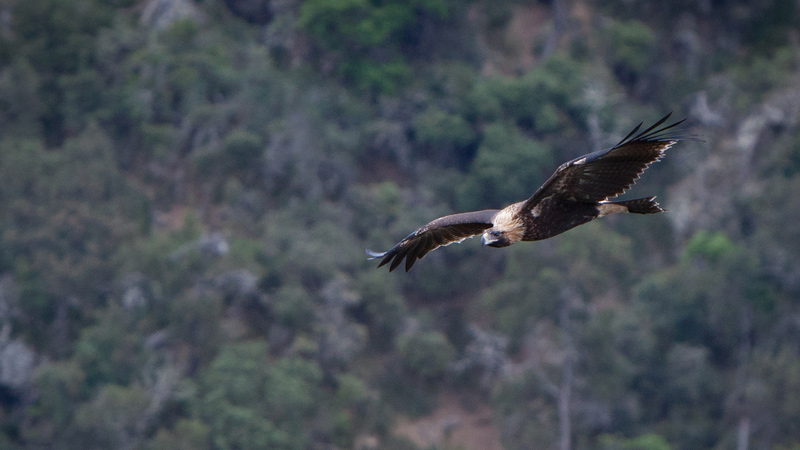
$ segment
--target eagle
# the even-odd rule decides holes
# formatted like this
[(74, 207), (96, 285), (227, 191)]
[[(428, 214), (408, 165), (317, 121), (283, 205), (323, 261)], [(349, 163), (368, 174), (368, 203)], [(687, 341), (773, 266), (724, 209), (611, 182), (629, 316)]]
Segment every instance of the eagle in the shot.
[(598, 218), (616, 213), (652, 214), (664, 211), (655, 200), (655, 196), (619, 201), (611, 200), (629, 189), (651, 164), (660, 160), (668, 149), (681, 140), (688, 139), (676, 129), (687, 119), (663, 126), (670, 116), (671, 112), (641, 133), (642, 122), (613, 147), (584, 155), (560, 165), (549, 179), (527, 200), (511, 204), (502, 209), (492, 209), (454, 214), (438, 218), (419, 228), (386, 252), (366, 251), (370, 259), (382, 258), (377, 268), (389, 264), (390, 273), (405, 260), (405, 269), (407, 273), (417, 260), (422, 258), (431, 251), (482, 234), (481, 241), (483, 245), (498, 248), (506, 247), (520, 241), (535, 241), (549, 238)]

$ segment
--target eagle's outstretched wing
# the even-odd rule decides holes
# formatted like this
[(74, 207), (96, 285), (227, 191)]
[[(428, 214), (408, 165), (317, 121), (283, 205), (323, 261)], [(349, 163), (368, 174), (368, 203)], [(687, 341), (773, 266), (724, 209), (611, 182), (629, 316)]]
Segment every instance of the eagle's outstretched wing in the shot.
[(432, 221), (409, 235), (387, 252), (379, 253), (367, 250), (370, 259), (383, 258), (378, 267), (391, 262), (390, 271), (394, 270), (406, 258), (405, 271), (409, 271), (418, 258), (419, 260), (430, 251), (439, 247), (459, 242), (479, 234), (492, 226), (492, 219), (499, 210), (484, 210), (445, 216)]
[(621, 194), (631, 187), (649, 165), (661, 159), (666, 151), (679, 140), (693, 137), (675, 133), (674, 128), (683, 123), (685, 119), (666, 126), (660, 127), (670, 117), (671, 113), (640, 133), (641, 123), (616, 145), (609, 149), (591, 153), (562, 164), (548, 180), (522, 205), (522, 210), (530, 210), (542, 200), (549, 197), (563, 201), (572, 201), (596, 203)]

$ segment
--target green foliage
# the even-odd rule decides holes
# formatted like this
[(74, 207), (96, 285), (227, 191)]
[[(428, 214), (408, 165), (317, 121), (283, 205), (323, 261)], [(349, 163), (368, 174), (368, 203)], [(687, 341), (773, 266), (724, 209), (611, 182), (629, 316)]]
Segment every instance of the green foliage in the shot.
[(562, 261), (574, 258), (578, 261), (573, 263), (568, 267), (572, 275), (580, 278), (579, 288), (590, 296), (598, 296), (602, 292), (617, 287), (617, 283), (623, 285), (637, 274), (636, 262), (633, 256), (633, 250), (634, 242), (627, 236), (616, 232), (606, 227), (604, 222), (595, 222), (586, 225), (583, 233), (567, 232), (559, 239), (556, 253), (560, 256)]
[(713, 426), (718, 420), (719, 412), (707, 406), (721, 402), (724, 394), (721, 390), (723, 373), (733, 367), (743, 367), (743, 348), (749, 344), (740, 337), (750, 334), (756, 342), (771, 325), (763, 320), (773, 308), (776, 300), (772, 291), (763, 288), (763, 276), (757, 260), (746, 248), (731, 241), (725, 234), (702, 231), (691, 237), (678, 266), (665, 271), (640, 285), (636, 294), (641, 306), (659, 313), (653, 315), (653, 327), (659, 342), (672, 342), (664, 350), (666, 370), (665, 379), (658, 381), (662, 376), (655, 377), (651, 383), (662, 386), (655, 392), (668, 397), (659, 401), (670, 405), (668, 415), (670, 426), (665, 434), (676, 446), (695, 446), (714, 441), (719, 430)]
[(473, 208), (484, 205), (502, 205), (521, 200), (520, 195), (527, 196), (533, 193), (544, 180), (543, 172), (552, 166), (552, 152), (546, 144), (527, 138), (515, 127), (502, 123), (495, 123), (487, 127), (470, 170), (471, 174), (463, 188), (462, 195), (464, 207)]
[(381, 401), (392, 408), (392, 410), (402, 412), (413, 417), (420, 417), (432, 413), (435, 404), (436, 390), (431, 386), (425, 386), (408, 376), (399, 364), (394, 364), (389, 367), (384, 367), (384, 371), (381, 375), (380, 380)]
[[(190, 1), (168, 12), (133, 0), (9, 0), (0, 5), (0, 357), (3, 375), (0, 399), (0, 447), (165, 449), (354, 448), (363, 440), (386, 449), (416, 448), (395, 433), (399, 414), (418, 416), (434, 412), (460, 366), (477, 381), (457, 386), (467, 409), (491, 397), (494, 423), (507, 448), (554, 447), (559, 440), (559, 389), (569, 388), (572, 447), (607, 449), (723, 448), (735, 443), (739, 420), (751, 419), (750, 448), (796, 448), (800, 433), (797, 309), (800, 237), (796, 223), (800, 185), (795, 116), (787, 105), (795, 96), (797, 6), (789, 0), (661, 3), (633, 0), (585, 3), (562, 23), (551, 21), (555, 3), (369, 0), (267, 2), (272, 19), (255, 27), (228, 12), (226, 2)], [(669, 188), (692, 214), (606, 218), (549, 240), (493, 251), (473, 241), (434, 252), (407, 274), (374, 270), (362, 248), (385, 250), (426, 221), (451, 212), (500, 206), (530, 196), (559, 163), (602, 145), (633, 123), (682, 105), (691, 110), (689, 121), (710, 145), (709, 151), (668, 157), (654, 184)], [(738, 143), (752, 123), (760, 127), (744, 188), (719, 201), (731, 208), (697, 208), (718, 188), (717, 164), (737, 164)], [(702, 190), (683, 186), (686, 167), (704, 173)], [(556, 53), (542, 59), (538, 47), (553, 32)], [(518, 28), (533, 17), (544, 26)]]
[(662, 436), (655, 434), (646, 434), (631, 438), (626, 438), (610, 435), (601, 435), (599, 439), (602, 450), (671, 450), (672, 448)]
[(617, 76), (623, 84), (630, 84), (643, 75), (651, 60), (651, 50), (655, 37), (653, 31), (644, 23), (637, 21), (629, 22), (615, 22), (610, 25), (608, 30), (609, 36), (609, 58)]
[(281, 323), (294, 329), (309, 331), (313, 323), (314, 315), (314, 306), (313, 299), (310, 294), (301, 286), (292, 283), (284, 285), (274, 293), (272, 297), (271, 306), (277, 318)]
[[(11, 10), (15, 37), (15, 56), (26, 61), (40, 74), (41, 80), (37, 90), (42, 108), (39, 117), (46, 140), (50, 143), (61, 143), (65, 135), (65, 122), (69, 120), (68, 113), (75, 112), (63, 107), (68, 95), (80, 92), (74, 89), (81, 73), (84, 78), (92, 76), (92, 72), (82, 70), (94, 64), (93, 37), (101, 28), (110, 25), (114, 8), (107, 3), (92, 0), (70, 1), (45, 0), (40, 2), (13, 1)], [(85, 98), (98, 95), (97, 86), (87, 85), (91, 90)], [(71, 20), (79, 16), (82, 20)]]
[(226, 450), (232, 450), (236, 449), (249, 450), (268, 448), (273, 448), (281, 450), (287, 450), (303, 448), (301, 444), (295, 444), (297, 438), (293, 439), (286, 433), (278, 429), (270, 422), (260, 416), (257, 412), (250, 409), (226, 404), (220, 406), (209, 420), (211, 424), (211, 438), (214, 448)]
[(704, 258), (710, 262), (717, 263), (722, 259), (733, 255), (737, 250), (734, 243), (723, 233), (719, 232), (715, 233), (707, 231), (700, 231), (694, 235), (686, 245), (686, 249), (685, 256), (689, 258), (696, 257)]
[(649, 327), (638, 322), (637, 315), (629, 310), (620, 308), (605, 310), (591, 316), (585, 325), (585, 331), (579, 337), (579, 343), (585, 355), (582, 365), (593, 388), (594, 397), (610, 405), (616, 415), (611, 420), (620, 420), (618, 426), (640, 414), (641, 401), (630, 389), (642, 380), (657, 349), (656, 339)]
[[(143, 361), (141, 337), (134, 333), (133, 327), (129, 325), (130, 319), (129, 312), (114, 308), (96, 324), (83, 329), (80, 337), (75, 345), (75, 354), (74, 358), (78, 361), (86, 375), (86, 383), (90, 386), (107, 383), (112, 383), (124, 386), (134, 380), (137, 375), (137, 368), (141, 366)], [(121, 333), (120, 329), (127, 329), (127, 333)]]
[(368, 391), (366, 384), (359, 378), (352, 374), (345, 374), (337, 378), (338, 386), (335, 395), (335, 400), (338, 407), (345, 408), (362, 401), (366, 398)]
[[(559, 302), (559, 286), (563, 281), (563, 277), (556, 269), (544, 267), (539, 270), (533, 270), (535, 275), (524, 281), (512, 281), (497, 283), (497, 285), (484, 290), (480, 300), (482, 307), (490, 310), (495, 322), (495, 327), (510, 337), (512, 349), (517, 349), (525, 335), (529, 332), (531, 323), (534, 318), (554, 313)], [(509, 277), (520, 276), (530, 270), (529, 261), (518, 258), (515, 254), (509, 264)]]
[(170, 430), (160, 429), (154, 438), (152, 448), (154, 450), (205, 450), (210, 449), (209, 434), (209, 430), (207, 426), (201, 422), (194, 420), (181, 419), (176, 424), (174, 428)]
[[(113, 279), (115, 272), (113, 257), (122, 242), (134, 236), (147, 217), (147, 208), (142, 196), (134, 192), (113, 162), (113, 145), (108, 136), (95, 126), (91, 126), (79, 136), (69, 140), (63, 150), (51, 153), (32, 142), (4, 142), (0, 155), (0, 177), (7, 181), (0, 189), (0, 197), (4, 205), (4, 213), (0, 221), (0, 240), (23, 283), (22, 289), (31, 294), (31, 300), (19, 304), (23, 311), (22, 319), (34, 340), (44, 339), (45, 329), (61, 308), (62, 314), (72, 309), (64, 299), (70, 296), (77, 297), (72, 307), (97, 305)], [(74, 338), (78, 323), (68, 320), (65, 338)]]
[(398, 342), (397, 347), (405, 365), (415, 375), (427, 380), (441, 377), (455, 357), (455, 351), (443, 333), (426, 331), (403, 337)]
[(756, 53), (768, 52), (780, 47), (789, 39), (800, 16), (800, 8), (794, 2), (783, 0), (774, 0), (761, 3), (756, 10), (751, 12), (743, 18), (749, 26), (743, 26), (745, 41), (756, 49)]
[(274, 261), (275, 268), (286, 276), (285, 281), (294, 281), (311, 288), (320, 288), (323, 280), (332, 274), (332, 268), (347, 272), (361, 257), (363, 250), (352, 248), (349, 244), (353, 239), (334, 222), (323, 220), (313, 223), (307, 223), (303, 230), (304, 240), (295, 239), (294, 232), (297, 228), (297, 223), (288, 216), (273, 217), (268, 222), (268, 230), (265, 234), (265, 246), (268, 257)]
[(513, 7), (519, 0), (501, 0), (490, 4), (484, 4), (483, 10), (487, 17), (488, 24), (491, 30), (493, 28), (498, 29), (508, 24), (508, 22), (513, 18)]
[(269, 448), (292, 449), (304, 448), (310, 436), (306, 421), (312, 418), (320, 406), (322, 373), (318, 366), (313, 362), (297, 358), (288, 358), (269, 363), (266, 343), (260, 340), (225, 346), (218, 356), (201, 376), (200, 395), (197, 410), (200, 420), (210, 425), (210, 436), (215, 448)]
[(71, 444), (78, 448), (94, 449), (115, 448), (128, 445), (141, 439), (144, 432), (143, 426), (150, 400), (147, 394), (142, 388), (135, 386), (128, 387), (110, 384), (101, 387), (96, 397), (89, 402), (80, 406), (75, 413), (74, 424), (74, 436), (71, 436)]
[(226, 136), (223, 146), (223, 150), (229, 165), (232, 170), (244, 170), (257, 164), (263, 150), (260, 137), (252, 133), (242, 130), (236, 130)]
[(412, 11), (395, 3), (391, 3), (378, 6), (367, 0), (340, 0), (336, 1), (310, 1), (303, 4), (299, 21), (308, 31), (326, 45), (334, 47), (355, 45), (360, 46), (376, 45), (386, 40), (391, 34), (410, 20)]
[(531, 442), (544, 443), (548, 445), (557, 445), (557, 421), (555, 410), (548, 406), (545, 394), (541, 389), (541, 385), (530, 372), (525, 372), (522, 376), (515, 379), (509, 379), (499, 384), (492, 394), (492, 403), (502, 415), (513, 415), (514, 419), (519, 420), (519, 424), (507, 429), (514, 431), (502, 440), (505, 448), (520, 449), (526, 448)]
[[(785, 436), (794, 436), (798, 429), (798, 425), (792, 418), (798, 417), (800, 413), (797, 402), (800, 392), (800, 379), (797, 378), (800, 373), (800, 363), (790, 350), (785, 349), (774, 355), (765, 354), (756, 351), (753, 356), (751, 366), (752, 373), (751, 384), (745, 388), (744, 403), (749, 412), (768, 415), (777, 425)], [(793, 438), (783, 438), (787, 448), (791, 448)]]
[(383, 246), (393, 245), (393, 237), (388, 234), (386, 229), (394, 226), (398, 221), (404, 217), (405, 210), (401, 197), (401, 191), (396, 183), (389, 181), (365, 186), (355, 186), (349, 192), (349, 198), (350, 208), (355, 215), (354, 226), (354, 231), (367, 237), (369, 241), (375, 242), (376, 240)]
[(261, 160), (264, 148), (260, 136), (242, 129), (237, 129), (226, 135), (219, 151), (209, 149), (204, 153), (196, 155), (198, 170), (205, 176), (213, 175), (217, 178), (222, 178), (226, 175), (241, 174), (256, 171)]
[(242, 448), (295, 448), (290, 442), (290, 436), (276, 427), (272, 422), (263, 416), (263, 395), (267, 385), (267, 348), (266, 343), (255, 341), (225, 347), (207, 370), (201, 376), (200, 395), (197, 407), (199, 418), (210, 427), (210, 437), (214, 447), (227, 449)]
[(406, 28), (412, 26), (417, 14), (445, 15), (448, 7), (446, 2), (439, 0), (428, 2), (417, 0), (410, 2), (391, 1), (387, 2), (375, 2), (368, 0), (340, 0), (332, 1), (313, 0), (303, 3), (298, 22), (324, 45), (333, 49), (366, 47), (375, 46), (383, 43)]
[(408, 314), (408, 310), (398, 289), (398, 282), (388, 281), (376, 271), (362, 277), (362, 285), (358, 288), (362, 295), (362, 308), (367, 316), (370, 341), (378, 350), (391, 350), (394, 346), (394, 339), (403, 328), (403, 320)]
[(170, 331), (175, 334), (176, 339), (189, 345), (195, 350), (195, 356), (206, 363), (216, 351), (220, 342), (221, 325), (219, 319), (222, 312), (222, 301), (218, 296), (192, 293), (186, 293), (171, 299), (167, 315)]
[(700, 403), (713, 396), (717, 387), (714, 370), (709, 361), (709, 353), (706, 348), (675, 344), (666, 356), (668, 383), (665, 387), (665, 394), (674, 399), (676, 404), (683, 404)]
[(346, 63), (342, 65), (341, 71), (344, 76), (353, 86), (362, 91), (367, 92), (372, 92), (395, 95), (400, 86), (404, 84), (410, 75), (412, 70), (407, 64), (401, 60), (396, 59), (391, 61), (378, 63), (368, 60), (364, 60), (353, 63)]
[(502, 117), (526, 129), (540, 134), (558, 132), (568, 125), (571, 120), (580, 119), (583, 107), (580, 91), (585, 87), (580, 62), (564, 55), (556, 55), (541, 65), (536, 67), (521, 77), (497, 77), (478, 80), (466, 99), (468, 115), (478, 120), (495, 121)]
[(449, 113), (439, 109), (432, 109), (422, 113), (417, 117), (415, 130), (417, 139), (422, 143), (431, 147), (445, 147), (462, 148), (472, 143), (475, 138), (475, 134), (469, 123), (461, 116)]
[(410, 69), (398, 49), (411, 41), (420, 16), (444, 17), (447, 12), (447, 2), (441, 0), (404, 2), (400, 1), (376, 2), (368, 0), (310, 0), (302, 4), (298, 22), (315, 40), (318, 45), (332, 52), (347, 55), (346, 60), (339, 67), (340, 73), (358, 89), (393, 94), (410, 74)]
[(43, 113), (44, 105), (39, 97), (38, 90), (41, 83), (40, 76), (28, 61), (22, 60), (17, 60), (0, 71), (0, 123), (4, 132), (4, 137), (15, 136), (35, 136), (41, 134), (41, 124), (39, 119)]
[(407, 438), (401, 437), (390, 436), (386, 441), (383, 448), (386, 450), (419, 450), (419, 447)]
[(800, 59), (796, 53), (792, 51), (790, 46), (784, 46), (775, 49), (768, 54), (756, 53), (746, 60), (737, 60), (731, 71), (731, 76), (743, 93), (735, 101), (734, 106), (740, 109), (746, 109), (757, 102), (762, 101), (767, 94), (777, 87), (785, 83), (797, 70), (800, 65)]
[(316, 403), (319, 399), (318, 388), (322, 380), (322, 373), (318, 366), (313, 362), (301, 359), (282, 359), (271, 366), (267, 373), (267, 383), (265, 393), (265, 400), (269, 409), (269, 415), (279, 422), (284, 421), (299, 421), (314, 414)]
[(24, 430), (24, 436), (27, 441), (44, 445), (57, 439), (72, 426), (75, 410), (79, 404), (85, 400), (89, 392), (86, 382), (86, 375), (76, 363), (71, 362), (53, 363), (41, 367), (34, 381), (34, 385), (38, 392), (38, 398), (27, 410), (28, 417), (36, 421), (34, 425)]
[(208, 391), (207, 396), (217, 399), (223, 399), (235, 405), (248, 406), (256, 404), (262, 399), (256, 395), (263, 387), (264, 379), (266, 375), (268, 354), (266, 343), (259, 341), (253, 341), (224, 347), (203, 376), (201, 387)]

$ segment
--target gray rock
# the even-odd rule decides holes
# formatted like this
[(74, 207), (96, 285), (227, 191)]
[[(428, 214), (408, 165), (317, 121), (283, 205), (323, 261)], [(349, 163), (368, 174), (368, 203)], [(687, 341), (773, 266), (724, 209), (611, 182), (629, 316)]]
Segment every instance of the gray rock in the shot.
[(18, 340), (8, 340), (7, 335), (10, 334), (10, 326), (6, 325), (1, 333), (0, 340), (0, 385), (4, 385), (16, 389), (23, 389), (28, 385), (33, 378), (33, 373), (36, 366), (36, 353), (24, 343)]
[(147, 0), (141, 14), (141, 23), (146, 26), (158, 30), (166, 28), (180, 20), (187, 20), (202, 21), (202, 15), (200, 11), (191, 0)]

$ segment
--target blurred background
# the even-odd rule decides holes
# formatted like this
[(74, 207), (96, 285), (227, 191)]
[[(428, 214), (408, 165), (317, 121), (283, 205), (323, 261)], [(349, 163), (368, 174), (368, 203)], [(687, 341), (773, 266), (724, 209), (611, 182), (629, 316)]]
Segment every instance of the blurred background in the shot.
[[(800, 4), (797, 0), (609, 0), (6, 0), (0, 3), (0, 449), (391, 450), (599, 449), (603, 450), (736, 449), (800, 450)], [(629, 197), (657, 195), (668, 213), (652, 216), (608, 217), (545, 241), (494, 250), (473, 240), (431, 253), (409, 273), (376, 270), (363, 249), (384, 250), (432, 218), (454, 212), (497, 207), (528, 198), (561, 162), (614, 144), (639, 122), (652, 123), (671, 111), (706, 142), (681, 142), (638, 183)]]

